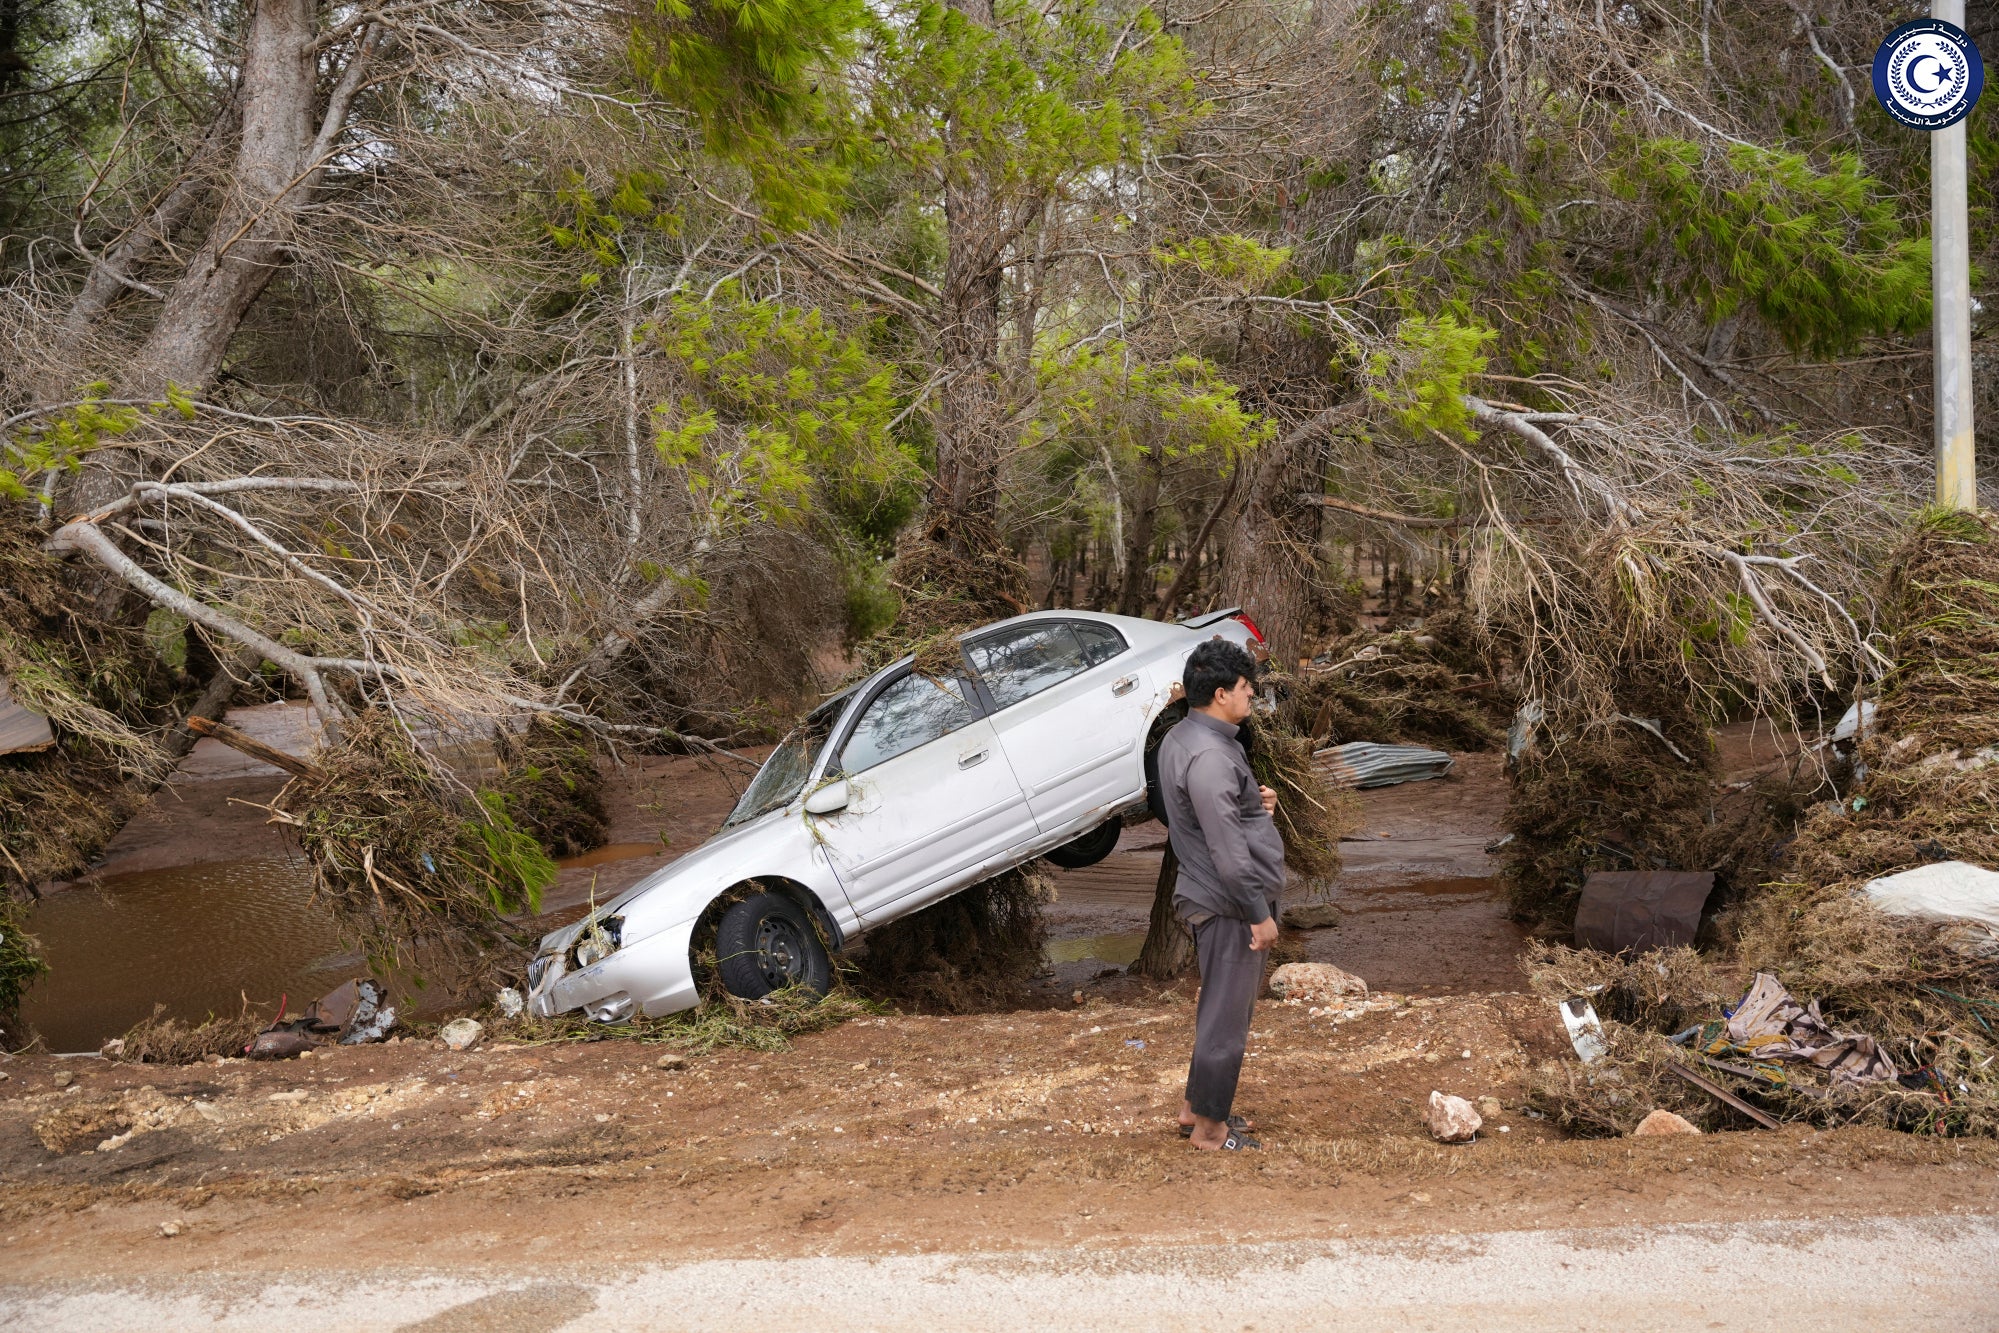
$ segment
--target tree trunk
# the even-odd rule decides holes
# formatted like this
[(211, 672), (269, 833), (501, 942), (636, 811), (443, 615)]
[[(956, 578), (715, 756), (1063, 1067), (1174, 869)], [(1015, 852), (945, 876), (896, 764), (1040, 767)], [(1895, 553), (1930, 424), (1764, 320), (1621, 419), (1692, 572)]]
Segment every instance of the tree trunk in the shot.
[(74, 338), (84, 335), (128, 287), (145, 290), (138, 281), (140, 269), (168, 243), (214, 186), (209, 175), (236, 125), (239, 103), (233, 98), (218, 114), (168, 192), (95, 260), (63, 323), (64, 333)]
[(1156, 443), (1141, 463), (1138, 490), (1134, 496), (1125, 552), (1125, 566), (1118, 602), (1118, 613), (1130, 616), (1142, 616), (1155, 591), (1151, 548), (1156, 527), (1162, 460), (1160, 448)]
[[(996, 186), (973, 164), (964, 164), (944, 188), (946, 256), (938, 350), (939, 368), (946, 378), (939, 392), (937, 456), (932, 529), (962, 555), (984, 555), (996, 540), (1000, 473), (1010, 442), (1002, 396), (1000, 341), (1002, 297), (1005, 276), (1006, 212)], [(989, 28), (993, 22), (992, 0), (950, 0), (951, 7), (973, 22)], [(964, 126), (952, 125), (953, 137), (967, 132)]]
[(128, 377), (134, 389), (156, 393), (170, 383), (189, 389), (204, 388), (216, 378), (229, 344), (248, 309), (289, 256), (297, 214), (313, 197), (366, 69), (377, 31), (365, 29), (330, 95), (315, 132), (318, 72), (314, 48), (317, 6), (310, 0), (258, 0), (245, 44), (240, 91), (241, 127), (229, 190), (201, 246), (170, 294)]
[(1163, 858), (1156, 886), (1147, 935), (1139, 954), (1131, 969), (1133, 974), (1159, 981), (1170, 981), (1185, 973), (1195, 960), (1194, 941), (1191, 932), (1174, 912), (1173, 899), (1177, 885), (1178, 861), (1169, 842)]

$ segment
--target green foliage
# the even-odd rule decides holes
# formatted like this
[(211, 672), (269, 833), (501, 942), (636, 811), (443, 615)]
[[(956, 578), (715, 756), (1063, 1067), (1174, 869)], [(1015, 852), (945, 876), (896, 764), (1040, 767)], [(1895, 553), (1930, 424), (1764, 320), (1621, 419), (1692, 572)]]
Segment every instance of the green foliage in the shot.
[(1084, 347), (1061, 362), (1044, 360), (1039, 368), (1043, 408), (1028, 441), (1055, 440), (1087, 458), (1106, 446), (1116, 456), (1155, 451), (1165, 459), (1212, 454), (1222, 468), (1273, 437), (1275, 424), (1239, 404), (1239, 389), (1211, 361), (1189, 353), (1159, 364), (1138, 360), (1120, 343), (1110, 342), (1101, 351)]
[(1376, 400), (1388, 406), (1399, 423), (1412, 434), (1423, 434), (1432, 429), (1471, 438), (1470, 414), (1463, 401), (1471, 378), (1483, 371), (1487, 364), (1486, 348), (1497, 338), (1493, 330), (1448, 314), (1436, 317), (1410, 316), (1397, 325), (1395, 348), (1378, 350), (1368, 357), (1367, 372), (1373, 383), (1368, 391)]
[(463, 820), (458, 847), (465, 867), (474, 882), (482, 887), (496, 914), (539, 913), (542, 891), (556, 880), (558, 868), (537, 839), (521, 829), (508, 812), (506, 794), (489, 790), (479, 792), (480, 816)]
[(836, 131), (834, 98), (837, 69), (853, 53), (855, 38), (871, 20), (865, 0), (657, 0), (654, 16), (634, 24), (633, 49), (640, 71), (655, 92), (692, 112), (711, 152), (747, 168), (766, 217), (781, 227), (796, 228), (830, 212), (851, 163), (854, 145)]
[(1292, 247), (1266, 247), (1252, 238), (1232, 233), (1223, 233), (1159, 247), (1154, 252), (1155, 258), (1165, 267), (1188, 266), (1209, 277), (1245, 292), (1264, 291), (1290, 260)]
[(1647, 245), (1666, 238), (1688, 266), (1686, 286), (1711, 319), (1723, 318), (1747, 302), (1791, 349), (1823, 356), (1840, 356), (1868, 334), (1913, 333), (1922, 330), (1930, 316), (1929, 242), (1910, 234), (1881, 186), (1852, 154), (1835, 154), (1821, 173), (1805, 157), (1746, 145), (1731, 146), (1719, 163), (1698, 144), (1668, 137), (1641, 142), (1611, 180), (1623, 194), (1646, 205), (1656, 222), (1642, 239)]
[(18, 1044), (17, 1016), (22, 998), (37, 979), (48, 971), (48, 965), (42, 955), (38, 942), (22, 928), (27, 909), (10, 898), (0, 897), (0, 1047)]
[(864, 336), (840, 331), (819, 310), (743, 299), (735, 283), (727, 283), (709, 300), (679, 297), (653, 336), (681, 372), (688, 389), (656, 410), (655, 445), (662, 459), (680, 469), (712, 525), (719, 527), (760, 519), (791, 523), (820, 510), (850, 534), (885, 544), (913, 513), (919, 497), (920, 467), (912, 452), (898, 442), (889, 427), (899, 408), (893, 369), (871, 354)]
[(878, 94), (870, 107), (870, 131), (908, 163), (952, 182), (975, 181), (1000, 193), (1043, 193), (1084, 172), (1139, 160), (1147, 143), (1170, 136), (1201, 110), (1182, 48), (1148, 7), (1124, 16), (1094, 0), (1081, 0), (1049, 12), (1020, 0), (998, 0), (990, 28), (935, 0), (916, 0), (893, 10), (877, 30)]
[[(102, 381), (85, 387), (81, 400), (71, 407), (32, 419), (0, 445), (0, 499), (29, 500), (33, 481), (47, 473), (79, 471), (84, 456), (108, 438), (122, 435), (140, 421), (140, 412), (132, 406), (106, 404), (102, 399), (109, 386)], [(171, 385), (168, 391), (170, 404), (184, 416), (192, 415), (192, 404)]]

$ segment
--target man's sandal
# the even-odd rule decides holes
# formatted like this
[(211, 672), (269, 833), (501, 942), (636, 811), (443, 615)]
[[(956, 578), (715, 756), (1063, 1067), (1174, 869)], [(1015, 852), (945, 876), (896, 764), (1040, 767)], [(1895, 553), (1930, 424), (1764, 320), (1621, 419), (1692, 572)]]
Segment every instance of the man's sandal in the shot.
[(1259, 1139), (1232, 1129), (1219, 1149), (1226, 1151), (1235, 1151), (1261, 1149), (1262, 1145)]
[[(1231, 1114), (1227, 1119), (1226, 1124), (1231, 1131), (1242, 1133), (1247, 1132), (1252, 1126), (1243, 1116)], [(1183, 1123), (1179, 1125), (1179, 1135), (1183, 1138), (1190, 1138), (1193, 1132), (1194, 1126)]]

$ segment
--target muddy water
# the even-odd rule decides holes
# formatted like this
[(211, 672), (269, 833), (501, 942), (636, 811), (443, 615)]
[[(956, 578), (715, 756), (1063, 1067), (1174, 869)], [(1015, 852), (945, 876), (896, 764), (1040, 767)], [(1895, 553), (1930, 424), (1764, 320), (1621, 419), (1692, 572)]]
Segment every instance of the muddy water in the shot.
[(1141, 929), (1134, 931), (1114, 932), (1053, 941), (1046, 946), (1045, 956), (1052, 965), (1090, 960), (1114, 966), (1127, 966), (1136, 961), (1147, 932)]
[(50, 895), (33, 909), (27, 928), (39, 938), (52, 971), (28, 992), (22, 1015), (53, 1051), (90, 1050), (150, 1014), (155, 1002), (165, 1004), (170, 1015), (191, 1021), (238, 1009), (242, 995), (268, 1004), (288, 992), (294, 1010), (362, 969), (361, 956), (344, 952), (325, 908), (311, 908), (309, 875), (301, 861), (275, 858), (213, 863), (109, 877)]
[[(293, 1011), (364, 969), (362, 955), (344, 949), (326, 908), (311, 906), (309, 873), (301, 860), (275, 857), (210, 863), (108, 876), (51, 894), (32, 911), (27, 928), (39, 938), (52, 971), (30, 990), (22, 1015), (52, 1051), (92, 1050), (165, 1004), (169, 1015), (189, 1021), (239, 1009), (242, 997), (268, 1005), (287, 995)], [(597, 866), (661, 853), (656, 843), (615, 843), (558, 863), (563, 869)]]

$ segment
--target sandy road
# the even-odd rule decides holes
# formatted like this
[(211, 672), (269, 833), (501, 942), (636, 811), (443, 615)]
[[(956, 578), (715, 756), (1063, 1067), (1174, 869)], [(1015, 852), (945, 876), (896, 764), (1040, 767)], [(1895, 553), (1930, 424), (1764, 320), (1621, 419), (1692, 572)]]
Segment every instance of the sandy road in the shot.
[(733, 1330), (749, 1327), (1156, 1330), (1291, 1329), (1671, 1330), (1999, 1329), (1999, 1218), (1985, 1217), (1835, 1220), (1469, 1233), (1405, 1240), (1305, 1242), (1234, 1247), (1078, 1248), (1026, 1252), (712, 1260), (608, 1272), (589, 1268), (450, 1273), (409, 1269), (245, 1275), (210, 1271), (176, 1278), (0, 1286), (0, 1325), (59, 1333), (75, 1330), (404, 1330), (408, 1333), (551, 1333), (556, 1329)]

